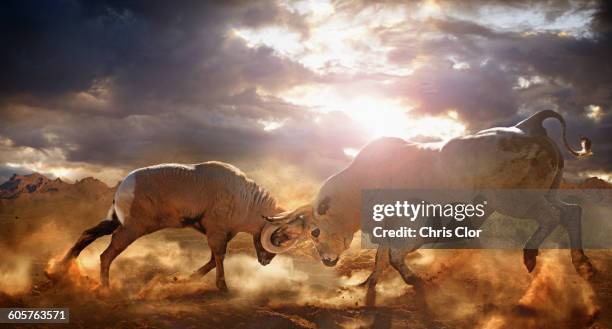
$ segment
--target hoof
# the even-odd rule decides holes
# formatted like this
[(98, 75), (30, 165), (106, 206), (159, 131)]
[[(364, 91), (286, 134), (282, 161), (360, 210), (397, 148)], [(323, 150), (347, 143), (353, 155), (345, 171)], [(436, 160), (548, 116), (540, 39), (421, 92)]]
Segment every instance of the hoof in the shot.
[(218, 289), (221, 293), (228, 293), (229, 291), (227, 286), (224, 281), (220, 282), (216, 282), (218, 283), (216, 284)]
[(416, 287), (420, 287), (422, 286), (424, 282), (423, 281), (419, 276), (415, 275), (411, 275), (407, 277), (403, 277), (405, 283), (414, 286), (416, 289)]
[(109, 286), (100, 285), (95, 288), (95, 292), (98, 297), (103, 298), (107, 298), (111, 296), (111, 292), (112, 292)]
[(585, 257), (585, 258), (573, 264), (576, 270), (576, 271), (582, 278), (588, 281), (592, 279), (595, 274), (595, 269), (588, 258)]
[(64, 280), (67, 278), (71, 264), (72, 262), (62, 261), (48, 267), (44, 270), (44, 274), (51, 282), (56, 283)]
[(523, 256), (524, 264), (530, 274), (533, 271), (536, 265), (536, 259), (538, 254), (538, 250), (536, 249), (524, 249), (524, 254)]

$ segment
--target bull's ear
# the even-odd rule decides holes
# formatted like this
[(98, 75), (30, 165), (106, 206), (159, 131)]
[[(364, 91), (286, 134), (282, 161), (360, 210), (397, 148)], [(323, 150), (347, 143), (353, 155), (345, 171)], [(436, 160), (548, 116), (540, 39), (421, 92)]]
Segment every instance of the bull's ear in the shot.
[(318, 215), (325, 215), (329, 209), (330, 207), (331, 198), (329, 196), (325, 196), (319, 203), (317, 207), (317, 211)]

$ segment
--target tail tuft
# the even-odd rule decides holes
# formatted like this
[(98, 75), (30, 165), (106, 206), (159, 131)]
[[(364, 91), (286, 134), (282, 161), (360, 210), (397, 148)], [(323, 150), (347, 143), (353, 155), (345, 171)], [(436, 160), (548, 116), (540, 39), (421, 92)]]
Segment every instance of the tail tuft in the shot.
[(579, 157), (587, 157), (593, 155), (592, 148), (592, 143), (590, 139), (585, 136), (581, 135), (580, 136), (580, 141), (582, 149), (583, 150), (581, 150), (577, 152)]

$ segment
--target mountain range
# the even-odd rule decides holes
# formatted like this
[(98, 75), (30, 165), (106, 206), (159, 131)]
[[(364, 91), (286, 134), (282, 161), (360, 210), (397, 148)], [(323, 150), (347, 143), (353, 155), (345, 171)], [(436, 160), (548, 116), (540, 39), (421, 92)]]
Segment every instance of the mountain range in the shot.
[(115, 189), (109, 187), (102, 182), (92, 177), (84, 178), (73, 183), (64, 182), (60, 178), (52, 179), (38, 173), (33, 173), (26, 175), (19, 175), (15, 174), (7, 181), (0, 185), (0, 199), (12, 199), (20, 197), (31, 197), (34, 195), (62, 193), (81, 193), (87, 195), (98, 195), (106, 193)]
[[(31, 173), (33, 174), (21, 175), (15, 174), (7, 181), (0, 185), (0, 199), (32, 198), (68, 194), (80, 195), (84, 198), (106, 195), (112, 193), (117, 187), (110, 187), (97, 179), (92, 177), (87, 177), (73, 183), (65, 182), (59, 178), (51, 179), (39, 173)], [(562, 181), (561, 186), (562, 189), (578, 189), (582, 190), (591, 189), (612, 189), (612, 184), (604, 180), (597, 177), (591, 177), (578, 182)]]

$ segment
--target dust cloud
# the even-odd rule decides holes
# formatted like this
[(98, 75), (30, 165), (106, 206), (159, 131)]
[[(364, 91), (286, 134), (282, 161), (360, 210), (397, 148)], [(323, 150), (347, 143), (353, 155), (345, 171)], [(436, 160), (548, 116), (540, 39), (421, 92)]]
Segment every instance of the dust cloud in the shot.
[[(534, 273), (527, 273), (522, 262), (522, 252), (517, 250), (420, 250), (407, 256), (406, 263), (426, 282), (421, 292), (406, 284), (391, 267), (384, 272), (377, 287), (377, 308), (364, 306), (365, 289), (359, 286), (373, 268), (374, 250), (360, 250), (359, 235), (334, 269), (322, 265), (311, 243), (303, 242), (289, 253), (277, 256), (268, 266), (261, 266), (256, 259), (250, 235), (239, 234), (229, 245), (224, 271), (230, 291), (227, 295), (216, 291), (214, 270), (204, 277), (190, 277), (194, 271), (208, 261), (210, 255), (204, 235), (187, 229), (162, 231), (139, 239), (115, 260), (110, 272), (111, 287), (109, 291), (101, 289), (98, 281), (99, 257), (110, 241), (109, 237), (100, 238), (84, 250), (63, 281), (53, 284), (44, 275), (79, 236), (80, 231), (94, 225), (104, 215), (110, 201), (104, 197), (85, 206), (54, 209), (30, 207), (26, 220), (16, 221), (0, 234), (0, 307), (70, 307), (72, 324), (83, 327), (194, 327), (341, 328), (472, 328), (491, 329), (514, 328), (566, 328), (611, 327), (612, 317), (609, 310), (612, 305), (612, 252), (607, 250), (587, 251), (598, 271), (593, 282), (586, 282), (575, 273), (568, 250), (542, 250)], [(257, 178), (276, 194), (305, 201), (314, 185), (307, 181), (298, 189), (292, 190), (262, 176)]]

